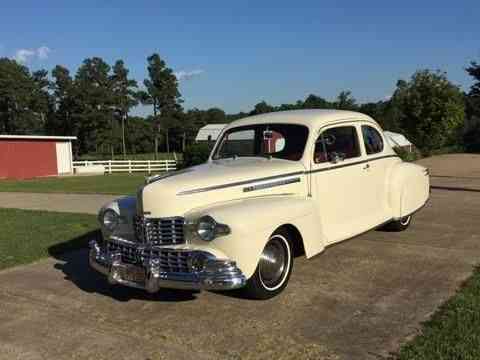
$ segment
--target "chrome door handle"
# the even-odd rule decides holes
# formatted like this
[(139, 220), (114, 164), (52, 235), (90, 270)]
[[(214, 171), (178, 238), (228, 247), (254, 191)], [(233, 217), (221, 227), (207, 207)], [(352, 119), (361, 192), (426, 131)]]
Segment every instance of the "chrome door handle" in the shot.
[(363, 169), (365, 170), (370, 168), (370, 166), (371, 165), (367, 164), (365, 165), (364, 165)]

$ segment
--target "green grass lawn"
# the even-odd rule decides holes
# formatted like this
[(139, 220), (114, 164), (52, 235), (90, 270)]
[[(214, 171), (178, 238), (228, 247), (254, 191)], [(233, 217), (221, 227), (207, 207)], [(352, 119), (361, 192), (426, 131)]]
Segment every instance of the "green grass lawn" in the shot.
[(86, 176), (52, 177), (18, 181), (16, 180), (0, 180), (0, 192), (27, 192), (50, 193), (88, 193), (111, 194), (134, 194), (138, 187), (145, 183), (145, 174), (112, 174), (110, 175)]
[(26, 264), (47, 256), (88, 246), (89, 239), (98, 236), (96, 216), (83, 214), (63, 213), (0, 208), (0, 270), (9, 267), (22, 264)]
[(480, 359), (480, 268), (477, 268), (472, 275), (465, 283), (457, 293), (457, 294), (440, 307), (430, 320), (423, 324), (422, 334), (413, 339), (411, 342), (403, 346), (400, 351), (397, 358), (399, 360), (445, 360), (449, 359), (464, 360), (476, 360)]

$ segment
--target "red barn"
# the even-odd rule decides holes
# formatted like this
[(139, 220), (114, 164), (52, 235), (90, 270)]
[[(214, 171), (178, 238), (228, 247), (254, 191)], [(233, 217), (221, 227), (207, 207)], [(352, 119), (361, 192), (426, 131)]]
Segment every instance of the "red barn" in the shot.
[(46, 176), (52, 176), (64, 174), (73, 173), (72, 158), (72, 150), (71, 141), (76, 139), (76, 137), (64, 136), (38, 136), (16, 135), (0, 135), (0, 178), (22, 179)]

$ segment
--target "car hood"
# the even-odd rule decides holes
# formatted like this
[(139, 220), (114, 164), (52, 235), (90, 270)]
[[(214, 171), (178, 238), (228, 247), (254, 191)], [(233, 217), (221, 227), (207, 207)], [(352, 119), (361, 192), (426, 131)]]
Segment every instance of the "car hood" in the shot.
[(256, 158), (239, 158), (213, 161), (200, 165), (152, 178), (149, 183), (139, 190), (137, 197), (138, 212), (146, 216), (157, 217), (182, 216), (187, 211), (210, 204), (256, 196), (262, 196), (284, 194), (298, 194), (305, 191), (304, 168), (300, 162), (296, 162), (278, 159)]

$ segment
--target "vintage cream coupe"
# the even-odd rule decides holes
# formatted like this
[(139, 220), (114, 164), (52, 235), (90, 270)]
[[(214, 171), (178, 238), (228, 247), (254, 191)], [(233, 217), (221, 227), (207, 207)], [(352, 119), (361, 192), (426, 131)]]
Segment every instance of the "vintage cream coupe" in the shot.
[(398, 231), (405, 230), (411, 223), (413, 214), (425, 204), (429, 196), (429, 174), (426, 168), (402, 161), (388, 144), (380, 126), (368, 116), (354, 112), (330, 110), (300, 110), (257, 115), (232, 122), (222, 132), (205, 164), (149, 178), (136, 197), (124, 197), (104, 206), (99, 214), (104, 241), (91, 241), (90, 265), (107, 276), (109, 282), (144, 289), (153, 293), (163, 288), (222, 290), (244, 288), (246, 295), (264, 300), (280, 293), (286, 286), (292, 271), (294, 256), (305, 254), (308, 259), (320, 253), (328, 246), (381, 226)]

